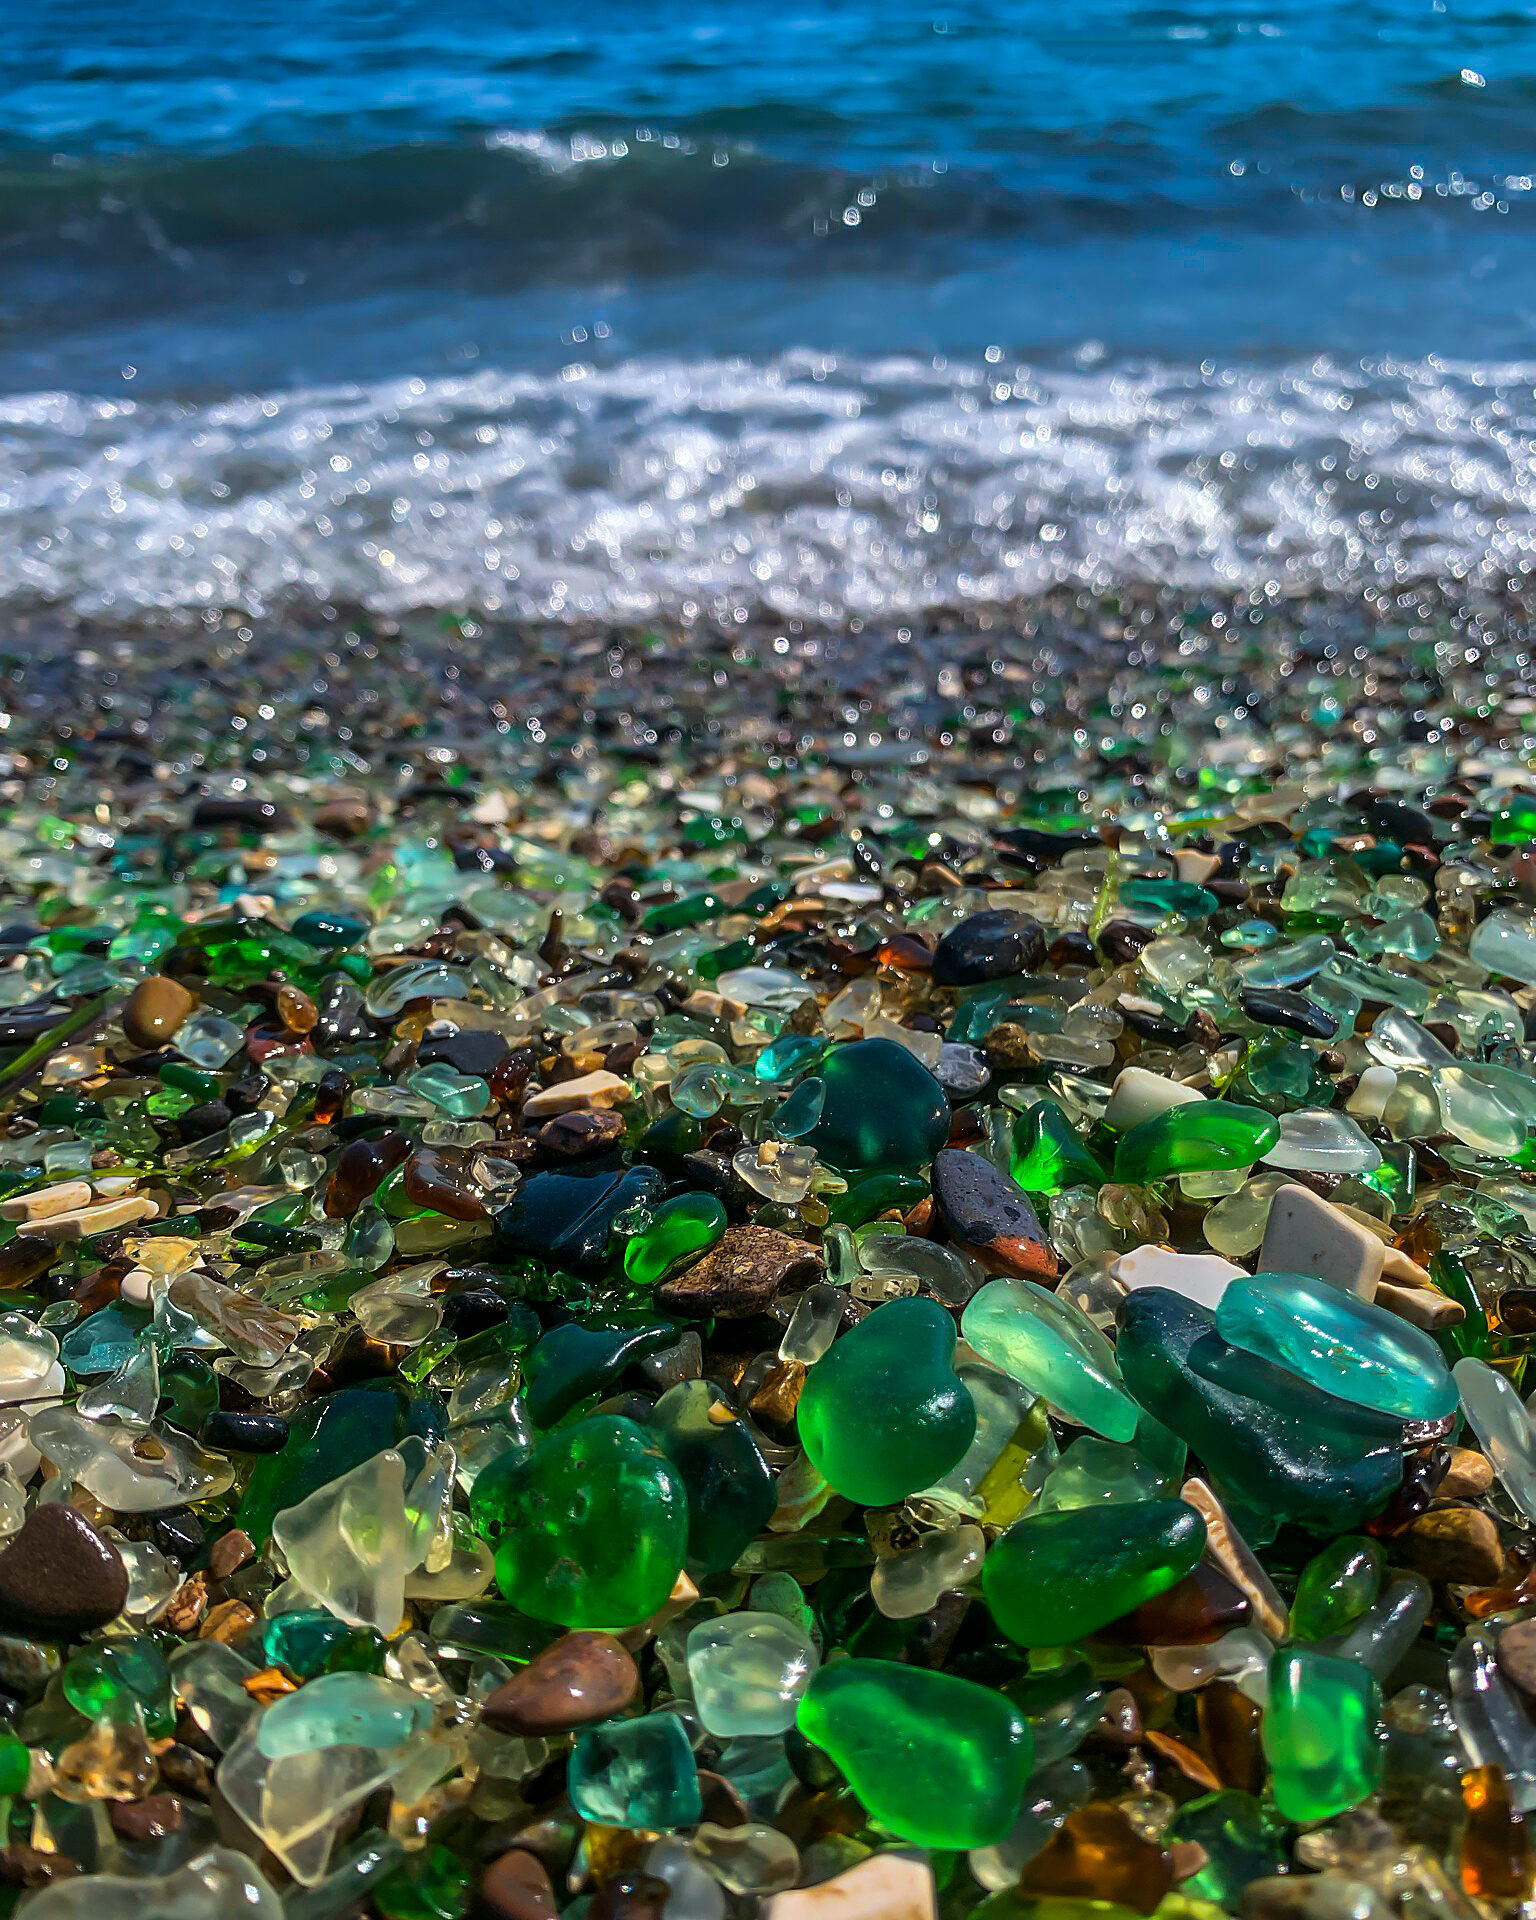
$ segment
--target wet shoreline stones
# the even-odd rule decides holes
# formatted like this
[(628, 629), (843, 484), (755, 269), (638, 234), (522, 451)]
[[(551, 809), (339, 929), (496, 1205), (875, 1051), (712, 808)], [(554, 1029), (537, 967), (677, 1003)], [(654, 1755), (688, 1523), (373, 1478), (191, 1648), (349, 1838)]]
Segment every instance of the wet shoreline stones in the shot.
[(1132, 594), (1091, 607), (1067, 595), (960, 630), (505, 634), (455, 620), (210, 621), (196, 634), (18, 633), (0, 783), (0, 1879), (45, 1920), (74, 1884), (92, 1911), (182, 1899), (271, 1919), (467, 1920), (473, 1915), (1045, 1920), (1093, 1899), (1170, 1920), (1442, 1912), (1528, 1893), (1528, 1618), (1536, 1615), (1536, 1429), (1526, 1408), (1536, 1292), (1536, 782), (1520, 608), (1250, 597), (1196, 606)]

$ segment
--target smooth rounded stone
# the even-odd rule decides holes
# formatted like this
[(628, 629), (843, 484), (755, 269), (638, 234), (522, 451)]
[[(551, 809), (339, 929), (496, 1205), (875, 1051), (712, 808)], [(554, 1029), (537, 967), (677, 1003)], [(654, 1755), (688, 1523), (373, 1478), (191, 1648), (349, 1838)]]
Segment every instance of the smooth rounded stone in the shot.
[(0, 1203), (0, 1220), (20, 1222), (38, 1220), (62, 1213), (79, 1211), (89, 1205), (93, 1197), (93, 1189), (86, 1180), (68, 1180), (9, 1197)]
[(887, 1303), (840, 1337), (807, 1374), (798, 1407), (799, 1438), (813, 1467), (843, 1497), (869, 1507), (893, 1504), (941, 1479), (963, 1458), (975, 1435), (976, 1411), (968, 1389), (954, 1372), (955, 1327), (951, 1316), (934, 1301), (912, 1298)]
[(935, 1077), (952, 1103), (976, 1099), (986, 1092), (992, 1081), (992, 1070), (984, 1053), (978, 1048), (967, 1043), (946, 1041), (941, 1046), (937, 1062), (933, 1069)]
[(1201, 1091), (1137, 1066), (1127, 1066), (1115, 1077), (1103, 1118), (1104, 1124), (1115, 1131), (1126, 1132), (1179, 1106), (1202, 1103), (1205, 1097)]
[(1265, 1271), (1234, 1282), (1225, 1292), (1215, 1314), (1217, 1331), (1231, 1344), (1295, 1372), (1325, 1393), (1409, 1421), (1439, 1421), (1455, 1411), (1458, 1390), (1431, 1336), (1327, 1281), (1301, 1275)]
[(100, 1874), (57, 1879), (28, 1898), (25, 1910), (46, 1920), (125, 1920), (128, 1915), (153, 1916), (153, 1920), (284, 1920), (284, 1906), (253, 1860), (245, 1854), (222, 1846), (208, 1849), (165, 1876)]
[(1497, 1659), (1500, 1672), (1528, 1698), (1536, 1698), (1536, 1617), (1515, 1621), (1505, 1628), (1497, 1643)]
[(1127, 1291), (1149, 1287), (1164, 1288), (1208, 1308), (1215, 1309), (1230, 1283), (1247, 1277), (1244, 1269), (1216, 1254), (1181, 1254), (1151, 1243), (1119, 1256), (1108, 1269), (1109, 1277)]
[(781, 1293), (796, 1292), (823, 1279), (824, 1269), (820, 1248), (774, 1229), (753, 1225), (729, 1226), (700, 1259), (661, 1283), (652, 1297), (658, 1309), (695, 1318), (741, 1319), (764, 1311)]
[(163, 975), (151, 975), (136, 986), (125, 1001), (119, 1017), (127, 1038), (132, 1045), (144, 1051), (153, 1051), (168, 1046), (191, 1013), (196, 1003), (193, 995), (178, 981)]
[(876, 1853), (832, 1878), (815, 1885), (773, 1895), (762, 1906), (762, 1920), (937, 1920), (937, 1895), (932, 1870), (926, 1863), (897, 1853)]
[(1113, 1349), (1087, 1316), (1031, 1281), (1010, 1279), (990, 1281), (969, 1301), (962, 1318), (962, 1333), (976, 1353), (1041, 1396), (1068, 1417), (1111, 1440), (1130, 1441), (1136, 1432), (1140, 1412), (1123, 1385)]
[(999, 1692), (952, 1675), (882, 1660), (854, 1658), (820, 1669), (800, 1703), (797, 1726), (806, 1739), (830, 1755), (875, 1823), (914, 1845), (953, 1850), (995, 1845), (1012, 1828), (1031, 1769), (1033, 1742), (1025, 1717)]
[(633, 1703), (640, 1690), (639, 1671), (632, 1656), (619, 1640), (605, 1633), (583, 1632), (564, 1635), (545, 1648), (482, 1702), (480, 1719), (503, 1733), (537, 1736), (566, 1732), (617, 1716)]
[(827, 1164), (843, 1172), (900, 1171), (926, 1165), (948, 1138), (951, 1118), (948, 1102), (937, 1079), (904, 1047), (884, 1038), (835, 1046), (823, 1059), (820, 1071), (826, 1092), (821, 1120), (802, 1140)]
[(968, 917), (941, 937), (933, 954), (932, 979), (937, 986), (962, 987), (1035, 971), (1043, 963), (1046, 953), (1046, 935), (1039, 921), (1021, 911), (1005, 909), (986, 909)]
[(990, 1271), (1021, 1277), (1055, 1278), (1058, 1270), (1056, 1256), (1025, 1193), (1007, 1176), (979, 1153), (945, 1148), (934, 1155), (931, 1174), (934, 1204), (951, 1238), (977, 1257)]
[(1258, 1272), (1309, 1275), (1371, 1302), (1384, 1268), (1385, 1249), (1379, 1237), (1308, 1188), (1288, 1182), (1276, 1191), (1270, 1205), (1257, 1265)]
[(1381, 1151), (1347, 1115), (1326, 1110), (1312, 1109), (1280, 1115), (1278, 1139), (1258, 1156), (1269, 1166), (1334, 1174), (1370, 1173), (1382, 1165)]
[(1128, 1294), (1118, 1310), (1117, 1357), (1126, 1386), (1140, 1404), (1187, 1443), (1220, 1485), (1252, 1511), (1336, 1535), (1379, 1510), (1401, 1482), (1403, 1425), (1399, 1420), (1326, 1394), (1288, 1370), (1232, 1346), (1218, 1333), (1212, 1313), (1175, 1295), (1151, 1288)]
[(0, 1553), (0, 1624), (46, 1635), (70, 1639), (105, 1626), (121, 1614), (129, 1595), (129, 1573), (115, 1548), (76, 1509), (55, 1501), (34, 1508)]
[(1501, 1374), (1475, 1355), (1459, 1359), (1452, 1371), (1466, 1418), (1509, 1497), (1527, 1520), (1536, 1523), (1536, 1428), (1516, 1388)]
[(686, 1658), (695, 1704), (705, 1731), (718, 1738), (757, 1737), (781, 1734), (794, 1725), (799, 1702), (820, 1662), (811, 1635), (779, 1614), (747, 1611), (700, 1622), (688, 1635)]
[(1397, 1085), (1397, 1073), (1393, 1067), (1377, 1063), (1365, 1069), (1345, 1103), (1345, 1111), (1363, 1125), (1379, 1125)]
[(1286, 1030), (1306, 1037), (1324, 1040), (1332, 1039), (1338, 1030), (1338, 1017), (1297, 991), (1283, 988), (1244, 987), (1240, 996), (1242, 1009), (1249, 1019), (1262, 1026)]
[(1299, 1647), (1278, 1650), (1271, 1661), (1268, 1698), (1261, 1729), (1264, 1751), (1270, 1763), (1275, 1804), (1287, 1819), (1303, 1824), (1332, 1818), (1356, 1806), (1377, 1789), (1382, 1769), (1380, 1689), (1374, 1675), (1360, 1665)]
[(483, 1870), (476, 1891), (478, 1906), (486, 1920), (558, 1920), (558, 1902), (548, 1870), (532, 1852), (515, 1847), (501, 1855)]
[(575, 1629), (622, 1629), (648, 1619), (666, 1602), (687, 1555), (687, 1494), (675, 1469), (648, 1433), (620, 1415), (597, 1415), (546, 1436), (528, 1455), (500, 1456), (481, 1472), (471, 1494), (470, 1513), (475, 1526), (495, 1552), (497, 1584), (504, 1596), (528, 1616)]
[(1183, 1174), (1248, 1168), (1265, 1155), (1280, 1137), (1280, 1123), (1264, 1111), (1232, 1101), (1203, 1101), (1173, 1108), (1130, 1129), (1120, 1137), (1115, 1151), (1114, 1178), (1117, 1183), (1139, 1186)]
[(697, 1767), (683, 1720), (663, 1710), (637, 1719), (612, 1721), (581, 1731), (570, 1756), (566, 1786), (574, 1808), (587, 1821), (631, 1831), (665, 1832), (696, 1825), (704, 1811)]
[(1435, 1507), (1412, 1520), (1392, 1537), (1394, 1557), (1436, 1582), (1452, 1582), (1482, 1587), (1495, 1586), (1504, 1576), (1505, 1556), (1496, 1522), (1489, 1514), (1470, 1506)]
[(982, 1569), (982, 1590), (997, 1625), (1009, 1638), (1026, 1647), (1063, 1646), (1090, 1634), (1167, 1591), (1192, 1571), (1204, 1550), (1207, 1530), (1199, 1512), (1179, 1500), (1159, 1499), (1027, 1514), (996, 1542)]

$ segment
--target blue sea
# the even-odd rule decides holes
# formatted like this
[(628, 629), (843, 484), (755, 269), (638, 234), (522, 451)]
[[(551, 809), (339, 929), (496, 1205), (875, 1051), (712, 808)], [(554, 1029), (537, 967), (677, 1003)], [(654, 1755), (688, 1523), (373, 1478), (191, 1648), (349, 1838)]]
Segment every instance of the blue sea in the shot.
[(321, 602), (396, 612), (438, 606), (575, 622), (935, 617), (1019, 603), (1049, 584), (1356, 590), (1433, 579), (1510, 590), (1536, 565), (1536, 10), (1491, 0), (1073, 0), (752, 0), (534, 5), (512, 0), (32, 0), (0, 10), (0, 605), (133, 619)]

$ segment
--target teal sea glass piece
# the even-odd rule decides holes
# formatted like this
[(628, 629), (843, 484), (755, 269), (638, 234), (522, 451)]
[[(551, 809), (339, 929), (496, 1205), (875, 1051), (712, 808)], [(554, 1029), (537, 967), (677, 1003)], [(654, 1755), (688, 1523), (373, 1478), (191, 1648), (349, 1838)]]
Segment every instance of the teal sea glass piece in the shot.
[(1133, 1290), (1119, 1306), (1117, 1357), (1126, 1386), (1140, 1404), (1187, 1443), (1217, 1480), (1255, 1514), (1333, 1534), (1352, 1528), (1383, 1506), (1402, 1479), (1403, 1422), (1326, 1394), (1292, 1372), (1230, 1345), (1218, 1332), (1213, 1313), (1163, 1288)]
[(695, 1825), (702, 1817), (702, 1799), (695, 1759), (682, 1721), (674, 1713), (658, 1712), (628, 1721), (613, 1720), (580, 1732), (572, 1751), (567, 1774), (571, 1802), (583, 1819), (619, 1829), (665, 1832)]
[(1369, 1304), (1329, 1282), (1298, 1274), (1263, 1273), (1229, 1283), (1216, 1309), (1216, 1329), (1231, 1344), (1296, 1372), (1326, 1394), (1411, 1421), (1437, 1421), (1454, 1411), (1458, 1391), (1438, 1346), (1425, 1332), (1396, 1315)]
[(964, 1336), (978, 1354), (1038, 1394), (1071, 1419), (1114, 1441), (1129, 1442), (1136, 1432), (1140, 1411), (1123, 1385), (1112, 1347), (1096, 1326), (1066, 1300), (1033, 1282), (1005, 1277), (985, 1284), (967, 1305), (961, 1322)]

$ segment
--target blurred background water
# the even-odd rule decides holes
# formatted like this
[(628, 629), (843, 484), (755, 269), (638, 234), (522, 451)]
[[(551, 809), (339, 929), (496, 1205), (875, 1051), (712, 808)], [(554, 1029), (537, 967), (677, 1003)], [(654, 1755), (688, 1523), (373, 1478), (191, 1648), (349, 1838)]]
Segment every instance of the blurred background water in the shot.
[(1522, 584), (1536, 551), (1536, 11), (1485, 0), (1076, 0), (930, 0), (527, 4), (486, 0), (44, 0), (0, 11), (0, 603), (126, 616), (308, 600), (463, 607), (571, 619), (899, 616), (1010, 602), (1056, 580), (1337, 588), (1431, 577)]

